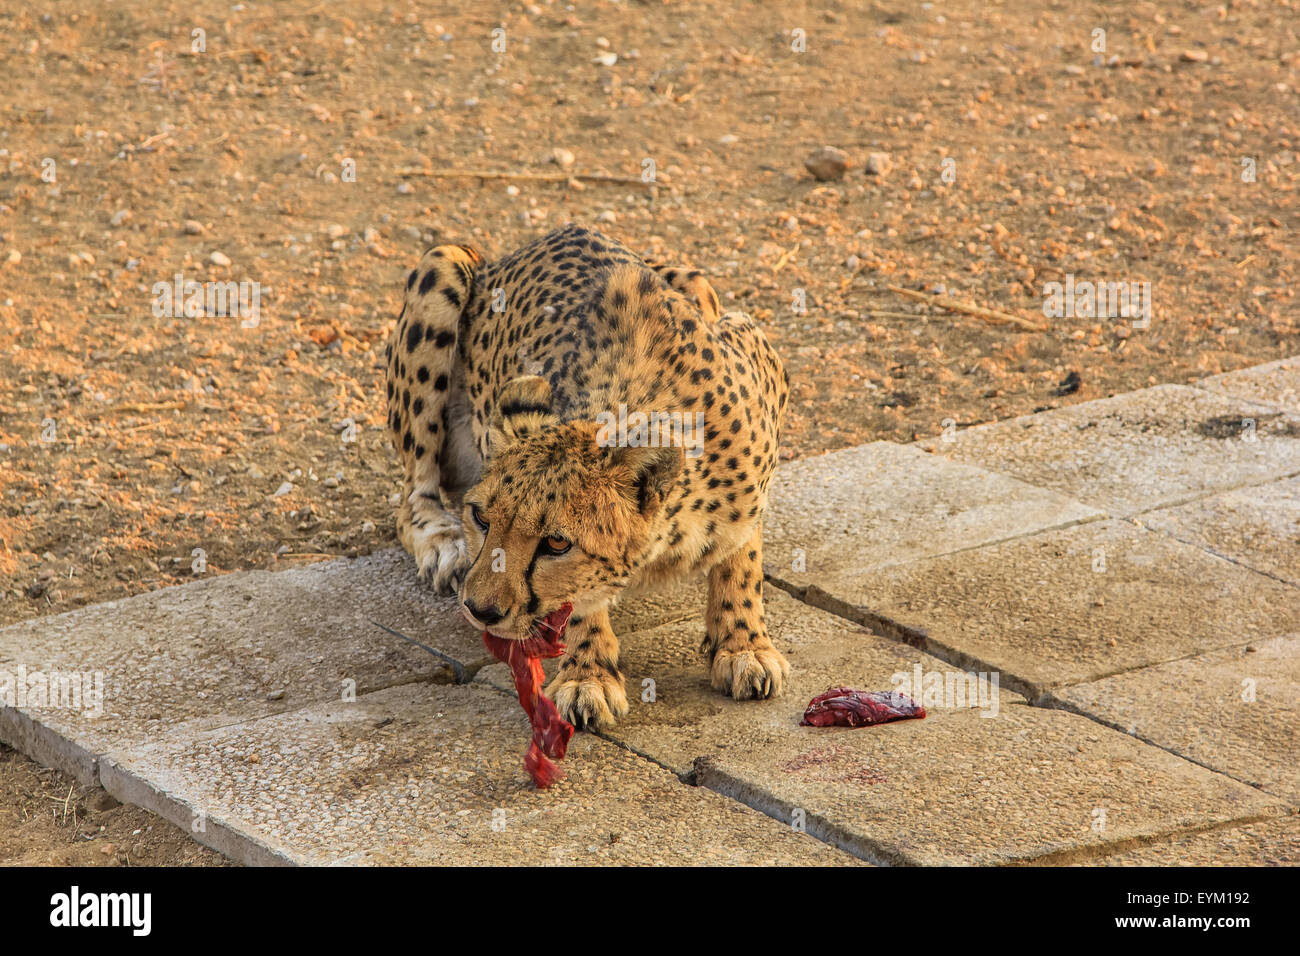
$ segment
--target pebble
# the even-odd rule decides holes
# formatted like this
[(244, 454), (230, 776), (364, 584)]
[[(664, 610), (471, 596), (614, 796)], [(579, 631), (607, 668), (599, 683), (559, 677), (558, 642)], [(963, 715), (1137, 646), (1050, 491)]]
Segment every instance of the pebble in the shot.
[(611, 52), (607, 52), (598, 55), (593, 58), (591, 62), (602, 66), (611, 67), (618, 62), (618, 55)]
[(204, 228), (203, 224), (196, 220), (192, 219), (186, 219), (183, 225), (183, 233), (190, 235), (199, 235), (204, 232)]
[(339, 224), (332, 224), (327, 227), (326, 232), (330, 239), (337, 239), (343, 236), (347, 233), (347, 229)]
[(882, 152), (873, 152), (868, 155), (865, 166), (865, 169), (868, 174), (876, 176), (882, 176), (886, 174), (890, 166), (890, 154)]
[(1208, 61), (1208, 52), (1204, 50), (1190, 49), (1182, 52), (1180, 58), (1183, 62), (1200, 63)]
[(16, 249), (10, 249), (6, 256), (6, 262), (11, 265), (17, 264), (22, 260), (22, 255), (20, 251)]
[(374, 523), (367, 520), (362, 522), (360, 530), (364, 534), (372, 533), (375, 529)]
[(127, 209), (120, 209), (111, 218), (110, 225), (114, 227), (119, 226), (127, 220), (131, 218), (132, 212)]
[(848, 167), (850, 157), (844, 151), (834, 147), (822, 146), (804, 160), (804, 167), (819, 181), (826, 181), (837, 180), (843, 177)]
[(596, 221), (603, 223), (613, 223), (617, 222), (616, 214), (610, 210), (605, 210), (596, 217)]
[(366, 227), (363, 233), (363, 240), (367, 243), (374, 243), (380, 238), (380, 234), (379, 230), (373, 227)]
[(291, 493), (294, 489), (293, 484), (285, 480), (273, 494), (273, 497), (279, 497)]
[(213, 251), (209, 257), (209, 261), (213, 264), (219, 266), (230, 266), (231, 262), (230, 258), (220, 251)]
[(406, 195), (410, 194), (415, 191), (411, 184), (404, 182), (397, 185), (397, 191), (399, 194)]
[(574, 153), (569, 150), (558, 147), (552, 150), (549, 159), (562, 168), (567, 168), (573, 165), (576, 159)]

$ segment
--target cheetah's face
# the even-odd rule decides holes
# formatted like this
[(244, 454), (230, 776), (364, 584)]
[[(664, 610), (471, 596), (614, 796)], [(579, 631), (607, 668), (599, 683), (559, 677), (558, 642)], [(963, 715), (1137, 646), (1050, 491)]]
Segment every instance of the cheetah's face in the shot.
[(609, 448), (598, 445), (596, 422), (559, 422), (549, 411), (549, 387), (539, 378), (530, 376), (511, 382), (503, 392), (491, 433), (491, 453), (480, 481), (466, 493), (463, 520), (467, 548), (473, 560), (460, 591), (463, 610), (474, 624), (505, 638), (527, 638), (540, 619), (569, 601), (579, 618), (606, 604), (629, 582), (650, 540), (653, 521), (684, 462), (681, 448)]

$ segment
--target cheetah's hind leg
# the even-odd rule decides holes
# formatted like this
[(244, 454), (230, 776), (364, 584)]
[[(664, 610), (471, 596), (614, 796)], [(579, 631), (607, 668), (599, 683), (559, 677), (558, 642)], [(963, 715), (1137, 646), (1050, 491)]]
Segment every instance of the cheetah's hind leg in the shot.
[(458, 327), (463, 308), (470, 297), (475, 270), (483, 260), (473, 248), (445, 244), (426, 252), (407, 280), (405, 303), (387, 349), (389, 429), (404, 470), (403, 494), (396, 517), (399, 539), (416, 561), (419, 575), (441, 593), (456, 593), (469, 564), (461, 522), (446, 496), (441, 468), (445, 450), (450, 442), (448, 406), (454, 378)]

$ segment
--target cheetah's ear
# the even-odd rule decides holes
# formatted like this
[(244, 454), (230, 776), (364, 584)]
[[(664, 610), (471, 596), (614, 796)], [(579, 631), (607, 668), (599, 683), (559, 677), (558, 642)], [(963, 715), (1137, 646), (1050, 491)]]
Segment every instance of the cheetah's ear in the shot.
[(543, 378), (534, 374), (514, 378), (503, 387), (497, 398), (497, 407), (490, 424), (489, 433), (489, 442), (491, 450), (499, 450), (519, 438), (558, 422), (558, 418), (552, 413), (552, 396), (550, 384)]
[(650, 517), (660, 508), (683, 468), (685, 455), (682, 446), (673, 445), (660, 447), (616, 447), (610, 450), (613, 462), (630, 470), (633, 480), (629, 496), (643, 516)]

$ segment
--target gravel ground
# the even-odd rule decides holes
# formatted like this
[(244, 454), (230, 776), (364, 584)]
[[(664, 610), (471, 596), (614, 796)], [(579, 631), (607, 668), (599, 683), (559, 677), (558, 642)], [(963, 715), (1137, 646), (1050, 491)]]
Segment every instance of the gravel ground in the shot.
[[(705, 269), (727, 307), (761, 320), (793, 377), (784, 455), (801, 457), (880, 438), (901, 441), (1155, 384), (1188, 380), (1300, 352), (1296, 305), (1300, 23), (1295, 2), (1131, 3), (1118, 10), (1049, 1), (789, 5), (719, 2), (465, 5), (403, 2), (62, 2), (47, 12), (0, 0), (0, 109), (0, 624), (215, 574), (361, 553), (395, 544), (389, 499), (399, 486), (396, 461), (383, 436), (382, 345), (398, 310), (402, 280), (424, 246), (441, 239), (472, 242), (494, 256), (570, 219), (594, 225), (648, 256)], [(62, 858), (76, 831), (18, 812), (36, 769), (9, 752), (0, 761), (0, 859)], [(1043, 316), (1048, 283), (1149, 282), (1151, 321), (1146, 329), (1123, 317)], [(232, 314), (158, 315), (155, 285), (187, 280), (258, 284), (257, 322)], [(1000, 325), (907, 298), (887, 287), (933, 292), (1020, 318)], [(153, 862), (200, 861), (178, 830)], [(68, 782), (46, 774), (41, 791), (67, 793)]]

